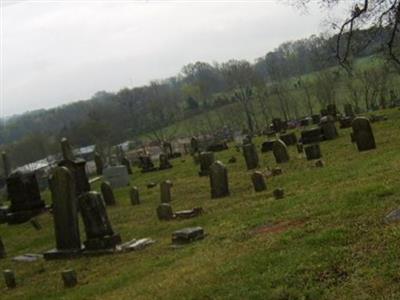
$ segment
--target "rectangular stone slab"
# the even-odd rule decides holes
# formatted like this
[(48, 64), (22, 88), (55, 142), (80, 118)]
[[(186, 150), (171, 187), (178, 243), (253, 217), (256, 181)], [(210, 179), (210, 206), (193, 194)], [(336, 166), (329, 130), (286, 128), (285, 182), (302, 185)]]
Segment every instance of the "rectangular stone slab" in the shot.
[(204, 238), (204, 231), (202, 227), (188, 227), (190, 228), (185, 228), (174, 232), (172, 235), (172, 240), (173, 244), (183, 244), (190, 243), (194, 241), (199, 240)]

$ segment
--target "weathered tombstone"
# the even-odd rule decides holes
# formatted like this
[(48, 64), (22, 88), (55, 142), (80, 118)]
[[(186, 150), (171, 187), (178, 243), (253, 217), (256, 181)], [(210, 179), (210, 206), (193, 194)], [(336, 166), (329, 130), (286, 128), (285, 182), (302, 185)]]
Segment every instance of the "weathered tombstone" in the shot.
[(377, 148), (376, 147), (376, 145), (375, 140), (370, 122), (367, 118), (363, 117), (358, 117), (353, 120), (352, 125), (353, 133), (353, 137), (356, 143), (357, 147), (359, 151), (365, 151), (373, 149)]
[(103, 174), (104, 165), (103, 160), (99, 153), (96, 152), (94, 155), (94, 159), (96, 167), (96, 174), (100, 176), (101, 175)]
[(33, 172), (29, 173), (22, 173), (18, 172), (12, 174), (6, 179), (8, 195), (11, 203), (7, 215), (7, 222), (10, 224), (17, 224), (25, 222), (42, 212), (45, 207), (45, 203), (41, 198), (39, 187), (35, 174)]
[(169, 161), (168, 156), (166, 154), (162, 153), (159, 156), (159, 170), (163, 170), (172, 168), (173, 167)]
[(273, 191), (274, 198), (278, 200), (279, 199), (285, 198), (284, 197), (284, 190), (282, 188), (278, 188)]
[(144, 173), (148, 172), (155, 171), (157, 170), (154, 165), (152, 161), (150, 156), (146, 155), (144, 155), (139, 157), (140, 163), (142, 169), (141, 172)]
[(227, 196), (230, 194), (229, 189), (228, 177), (228, 173), (226, 167), (220, 161), (216, 161), (211, 165), (210, 170), (210, 178), (211, 194), (211, 198), (219, 198)]
[(289, 156), (287, 148), (284, 142), (280, 140), (276, 140), (273, 146), (273, 153), (277, 164), (278, 163), (284, 163), (289, 161)]
[(75, 270), (70, 269), (62, 271), (61, 275), (64, 285), (65, 288), (69, 288), (73, 287), (77, 285), (77, 276)]
[(264, 176), (261, 172), (257, 171), (253, 172), (253, 173), (251, 177), (254, 188), (254, 189), (256, 192), (260, 192), (266, 190), (267, 188)]
[(296, 145), (297, 141), (297, 138), (295, 133), (293, 132), (289, 133), (283, 134), (280, 135), (280, 140), (281, 140), (288, 146), (292, 145)]
[(132, 205), (136, 205), (140, 204), (139, 190), (137, 190), (139, 189), (135, 186), (130, 189), (130, 200)]
[(7, 257), (6, 256), (6, 253), (4, 245), (1, 236), (0, 238), (0, 259), (3, 258)]
[(118, 166), (115, 166), (106, 168), (103, 173), (104, 173), (104, 176), (105, 180), (109, 182), (113, 188), (115, 188), (124, 187), (129, 185), (129, 176), (126, 167), (122, 165)]
[(199, 143), (197, 138), (193, 137), (192, 137), (190, 141), (191, 153), (193, 154), (199, 152)]
[(121, 164), (125, 166), (129, 175), (132, 175), (133, 174), (130, 161), (124, 156), (123, 156), (121, 160)]
[(171, 192), (172, 182), (169, 180), (165, 180), (167, 181), (163, 181), (160, 185), (160, 197), (161, 203), (170, 203), (171, 201)]
[(331, 140), (335, 139), (338, 135), (337, 130), (335, 125), (335, 121), (334, 117), (330, 116), (325, 116), (321, 118), (320, 127), (325, 140)]
[(267, 152), (272, 151), (273, 147), (274, 142), (275, 144), (276, 139), (272, 140), (269, 140), (263, 143), (261, 148), (261, 152), (263, 153)]
[(81, 250), (78, 216), (78, 205), (76, 197), (74, 180), (69, 170), (64, 167), (56, 167), (49, 180), (53, 206), (53, 216), (54, 226), (56, 245), (56, 249), (44, 253), (44, 259), (52, 259), (70, 257), (79, 254)]
[(75, 159), (72, 149), (67, 138), (62, 138), (61, 141), (61, 146), (63, 158), (65, 160), (69, 160), (74, 161)]
[(248, 171), (256, 168), (259, 166), (259, 160), (256, 148), (254, 144), (245, 144), (247, 145), (243, 145), (243, 153), (245, 160)]
[(3, 271), (4, 279), (5, 279), (5, 283), (8, 289), (12, 289), (16, 287), (16, 282), (15, 275), (14, 271), (10, 270), (11, 269), (7, 269)]
[(109, 182), (105, 181), (104, 180), (101, 184), (101, 193), (103, 197), (104, 201), (107, 206), (112, 206), (116, 204), (116, 201), (113, 190)]
[(2, 154), (3, 169), (5, 178), (6, 178), (10, 175), (11, 171), (11, 164), (9, 159), (7, 153), (3, 151)]
[(194, 227), (190, 228), (185, 228), (181, 230), (175, 231), (172, 235), (172, 243), (175, 244), (185, 244), (200, 240), (204, 238), (204, 231), (202, 227)]
[(171, 205), (168, 203), (161, 203), (157, 208), (157, 216), (159, 220), (166, 220), (166, 221), (170, 220), (174, 218), (174, 216)]
[(317, 143), (323, 141), (323, 137), (322, 133), (321, 128), (317, 127), (318, 128), (312, 128), (305, 130), (304, 129), (301, 133), (301, 141), (304, 145), (312, 143)]
[(85, 247), (85, 251), (90, 250), (98, 250), (113, 249), (121, 242), (121, 238), (119, 234), (114, 233), (106, 211), (104, 201), (99, 193), (93, 191), (83, 194), (79, 199), (79, 206), (85, 228), (86, 240), (84, 243)]
[(339, 119), (340, 127), (342, 129), (350, 128), (351, 127), (353, 118), (351, 117), (347, 117), (348, 116), (344, 117), (340, 117)]
[(307, 160), (310, 160), (319, 159), (323, 156), (321, 154), (320, 145), (318, 144), (313, 144), (306, 146), (305, 149), (304, 148)]
[(200, 163), (200, 167), (199, 176), (208, 176), (209, 174), (210, 167), (215, 160), (213, 152), (201, 152), (199, 158)]

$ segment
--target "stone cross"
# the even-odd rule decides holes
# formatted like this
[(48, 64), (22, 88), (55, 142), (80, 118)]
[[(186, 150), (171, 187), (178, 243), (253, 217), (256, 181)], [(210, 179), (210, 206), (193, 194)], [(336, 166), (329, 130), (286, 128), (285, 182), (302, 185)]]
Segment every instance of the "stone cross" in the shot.
[(113, 232), (113, 230), (107, 214), (104, 202), (101, 196), (98, 192), (91, 191), (84, 194), (79, 198), (79, 206), (85, 228), (86, 237), (86, 241), (84, 242), (85, 250), (91, 250), (112, 249), (116, 247), (121, 241), (120, 235)]
[(132, 205), (136, 205), (140, 204), (139, 190), (138, 189), (136, 186), (133, 186), (130, 190), (130, 200)]
[(68, 160), (73, 161), (75, 158), (73, 154), (73, 153), (72, 149), (67, 138), (65, 138), (65, 137), (61, 139), (61, 146), (63, 158), (64, 160)]
[(220, 161), (216, 161), (211, 165), (210, 170), (210, 180), (211, 194), (211, 198), (219, 198), (229, 196), (230, 192), (229, 191), (228, 174), (227, 169)]
[(96, 174), (99, 176), (103, 174), (103, 170), (104, 166), (103, 160), (101, 156), (97, 151), (94, 155), (94, 159), (96, 167)]
[(107, 206), (112, 206), (116, 204), (116, 201), (113, 190), (109, 182), (105, 181), (103, 181), (101, 185), (101, 193), (103, 197), (104, 201)]
[(167, 181), (163, 181), (160, 185), (160, 195), (161, 203), (170, 203), (171, 201), (171, 192), (172, 182), (169, 180), (165, 180)]
[(277, 164), (278, 163), (284, 163), (289, 161), (289, 156), (288, 152), (287, 147), (284, 142), (280, 140), (276, 140), (273, 145), (273, 153)]
[(251, 176), (252, 184), (253, 182), (254, 189), (256, 192), (260, 192), (266, 190), (267, 188), (264, 176), (260, 171), (255, 171)]
[(4, 175), (6, 178), (10, 175), (11, 171), (11, 166), (10, 161), (6, 152), (3, 151), (2, 154), (2, 159), (3, 165)]
[(359, 151), (365, 151), (373, 149), (377, 148), (376, 147), (376, 145), (374, 136), (370, 122), (367, 118), (363, 117), (358, 117), (353, 120), (352, 125), (353, 133), (353, 137), (356, 143), (357, 147)]
[(254, 144), (245, 144), (247, 145), (243, 145), (243, 153), (245, 160), (248, 171), (256, 168), (259, 166), (259, 160), (257, 152), (257, 150)]
[(214, 152), (201, 152), (199, 158), (200, 163), (200, 167), (199, 176), (208, 176), (210, 167), (215, 160), (214, 156)]
[(69, 170), (64, 167), (57, 167), (54, 170), (49, 180), (50, 184), (50, 189), (52, 197), (54, 229), (55, 231), (56, 249), (45, 253), (44, 256), (47, 259), (58, 258), (73, 255), (73, 254), (81, 251), (81, 247), (79, 227), (78, 216), (78, 205), (76, 197), (74, 180)]

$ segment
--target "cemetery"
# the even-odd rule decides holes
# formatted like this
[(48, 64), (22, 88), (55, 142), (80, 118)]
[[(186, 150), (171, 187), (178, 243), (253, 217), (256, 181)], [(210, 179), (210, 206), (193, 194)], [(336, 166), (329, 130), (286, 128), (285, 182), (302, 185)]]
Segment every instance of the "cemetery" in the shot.
[[(291, 284), (284, 294), (295, 298), (299, 294), (332, 296), (367, 292), (365, 288), (372, 280), (398, 272), (392, 267), (399, 261), (398, 216), (400, 141), (398, 134), (400, 110), (393, 109), (380, 112), (388, 118), (383, 122), (370, 122), (367, 115), (354, 118), (351, 127), (333, 129), (341, 120), (322, 119), (321, 128), (328, 126), (329, 138), (314, 140), (310, 143), (296, 144), (296, 137), (305, 142), (303, 132), (315, 127), (314, 123), (285, 131), (294, 143), (287, 145), (277, 136), (268, 152), (261, 151), (267, 136), (261, 135), (245, 140), (236, 164), (229, 164), (230, 158), (237, 156), (235, 148), (230, 145), (223, 151), (200, 153), (200, 165), (195, 164), (189, 153), (169, 167), (143, 173), (143, 166), (131, 166), (131, 175), (125, 165), (110, 166), (95, 158), (101, 166), (101, 179), (91, 183), (84, 172), (84, 160), (76, 159), (67, 140), (60, 141), (63, 157), (49, 179), (50, 188), (40, 193), (37, 182), (29, 174), (11, 173), (7, 181), (9, 198), (3, 205), (7, 221), (1, 225), (0, 262), (4, 279), (0, 284), (3, 299), (19, 299), (25, 295), (34, 298), (94, 299), (100, 290), (104, 299), (160, 298), (175, 299), (184, 293), (187, 297), (202, 298), (210, 295), (225, 298), (232, 292), (244, 298), (272, 293), (277, 298), (283, 295), (271, 280), (280, 285)], [(370, 270), (372, 278), (359, 277), (362, 270)], [(381, 279), (381, 289), (392, 288), (391, 283)], [(12, 215), (21, 211), (23, 216), (18, 223)], [(160, 187), (148, 189), (149, 181)], [(160, 156), (163, 163), (169, 161), (166, 155)], [(292, 277), (287, 278), (287, 270), (291, 270)], [(238, 289), (250, 285), (252, 290)], [(381, 268), (372, 268), (378, 261)], [(276, 121), (276, 126), (286, 126)], [(245, 275), (238, 275), (237, 268)]]

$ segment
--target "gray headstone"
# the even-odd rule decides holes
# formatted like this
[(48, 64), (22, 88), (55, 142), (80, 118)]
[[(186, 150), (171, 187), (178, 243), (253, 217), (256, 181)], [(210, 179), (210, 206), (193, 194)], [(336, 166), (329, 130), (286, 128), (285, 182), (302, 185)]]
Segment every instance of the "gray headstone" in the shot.
[(267, 189), (266, 182), (264, 176), (261, 172), (258, 171), (254, 171), (251, 177), (254, 188), (255, 191), (258, 192), (264, 191)]
[(210, 167), (215, 160), (213, 152), (201, 152), (199, 156), (200, 166), (199, 176), (208, 176), (209, 174)]
[(130, 189), (130, 200), (132, 205), (136, 205), (140, 204), (139, 190), (137, 190), (139, 189), (135, 186)]
[(61, 139), (61, 145), (62, 153), (64, 160), (69, 160), (73, 161), (75, 158), (73, 154), (72, 148), (71, 147), (67, 138), (65, 138), (65, 137)]
[(373, 149), (377, 148), (376, 147), (376, 145), (375, 140), (370, 122), (367, 118), (363, 117), (358, 117), (353, 120), (352, 125), (353, 133), (353, 137), (357, 145), (358, 150), (361, 151), (365, 151)]
[(119, 166), (109, 167), (104, 170), (103, 175), (106, 180), (110, 183), (113, 188), (125, 187), (129, 185), (129, 175), (125, 166), (121, 165)]
[(79, 199), (79, 206), (85, 228), (86, 237), (86, 241), (84, 242), (85, 250), (114, 249), (121, 241), (119, 234), (114, 233), (106, 211), (104, 201), (99, 193), (93, 191), (83, 194)]
[(210, 170), (210, 180), (211, 194), (211, 198), (219, 198), (229, 196), (230, 192), (229, 193), (228, 173), (226, 167), (220, 161), (216, 161), (211, 165)]
[(160, 197), (161, 203), (170, 203), (171, 201), (171, 192), (172, 182), (169, 180), (167, 180), (160, 183)]
[(287, 148), (284, 142), (280, 140), (278, 140), (274, 142), (273, 149), (273, 153), (277, 164), (278, 163), (284, 163), (289, 161), (289, 156)]
[(248, 171), (256, 168), (259, 166), (259, 160), (256, 148), (254, 144), (245, 144), (247, 145), (243, 145), (243, 153), (245, 160)]
[(170, 204), (168, 203), (161, 203), (157, 208), (157, 216), (159, 220), (169, 220), (173, 219), (174, 216), (172, 208)]
[(307, 160), (309, 160), (320, 159), (322, 156), (319, 144), (313, 144), (306, 146), (305, 149), (304, 148)]
[(112, 206), (116, 204), (116, 201), (113, 190), (109, 182), (103, 181), (101, 185), (101, 191), (104, 201), (107, 206)]

